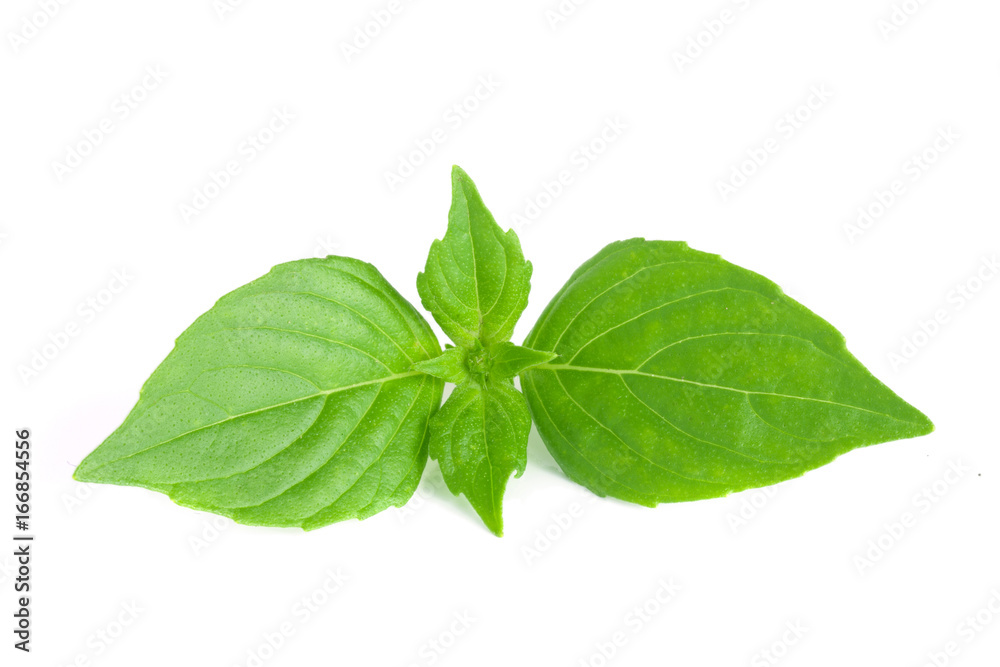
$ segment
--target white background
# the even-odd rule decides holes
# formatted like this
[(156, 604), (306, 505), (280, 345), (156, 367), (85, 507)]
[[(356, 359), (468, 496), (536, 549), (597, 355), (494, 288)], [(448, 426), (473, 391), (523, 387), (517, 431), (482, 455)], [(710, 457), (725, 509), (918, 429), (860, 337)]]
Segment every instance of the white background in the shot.
[[(968, 667), (994, 665), (1000, 652), (1000, 613), (985, 611), (980, 632), (964, 621), (1000, 598), (997, 310), (1000, 286), (977, 278), (1000, 248), (996, 188), (1000, 109), (999, 4), (989, 1), (905, 3), (912, 14), (886, 35), (891, 0), (808, 3), (793, 0), (662, 2), (592, 0), (552, 27), (549, 2), (403, 1), (399, 14), (349, 62), (342, 47), (388, 2), (246, 2), (221, 16), (210, 0), (166, 3), (68, 2), (44, 22), (33, 0), (6, 0), (0, 19), (0, 270), (4, 363), (2, 426), (9, 443), (16, 428), (32, 428), (34, 471), (33, 653), (12, 650), (11, 548), (2, 547), (4, 665), (251, 665), (266, 636), (290, 622), (295, 632), (263, 665), (307, 665), (922, 665), (954, 640), (957, 655), (937, 660)], [(505, 538), (493, 538), (462, 500), (447, 493), (433, 462), (409, 508), (307, 532), (226, 525), (142, 489), (80, 485), (71, 480), (72, 468), (125, 418), (147, 376), (170, 351), (174, 338), (220, 296), (285, 261), (332, 252), (371, 260), (410, 301), (430, 242), (445, 231), (452, 163), (465, 167), (504, 228), (565, 168), (574, 182), (519, 230), (526, 256), (535, 264), (531, 301), (514, 338), (519, 342), (571, 271), (608, 242), (633, 236), (684, 241), (764, 274), (844, 332), (851, 350), (880, 378), (936, 422), (934, 435), (854, 452), (769, 492), (648, 509), (593, 497), (566, 479), (533, 432), (527, 473), (508, 487)], [(202, 212), (186, 221), (180, 210), (233, 158), (242, 169)], [(725, 202), (717, 186), (771, 137), (779, 148)], [(897, 178), (906, 189), (853, 243), (844, 229)], [(447, 139), (395, 190), (385, 180), (438, 127)], [(251, 160), (239, 147), (283, 107), (296, 118)], [(107, 117), (113, 130), (68, 174), (56, 167)], [(914, 181), (911, 163), (947, 128), (958, 138)], [(459, 124), (448, 110), (476, 92), (480, 76), (499, 82)], [(577, 152), (616, 119), (627, 127), (591, 161)], [(12, 515), (12, 446), (2, 458), (1, 516)], [(316, 592), (337, 568), (350, 579), (331, 596)], [(305, 621), (294, 605), (313, 595), (326, 601)], [(61, 350), (45, 346), (71, 323), (80, 328)], [(118, 635), (122, 606), (136, 603), (139, 617)], [(691, 38), (707, 45), (687, 65), (677, 65)], [(681, 588), (668, 603), (655, 601), (663, 579)], [(938, 310), (948, 320), (929, 337), (918, 334)], [(904, 364), (891, 360), (914, 337), (920, 348)], [(599, 648), (620, 632), (625, 641), (608, 660)], [(117, 294), (104, 293), (117, 270), (129, 283)], [(24, 373), (43, 351), (51, 357), (36, 374)], [(99, 313), (88, 314), (87, 299), (110, 298)], [(823, 86), (830, 98), (800, 109)], [(909, 512), (915, 525), (888, 533)], [(137, 107), (121, 118), (123, 93)], [(155, 88), (146, 67), (166, 73)], [(804, 119), (789, 133), (786, 113)], [(937, 485), (933, 503), (916, 498)], [(649, 603), (645, 621), (632, 610)], [(956, 288), (980, 289), (968, 300)], [(117, 634), (109, 647), (97, 632)], [(712, 24), (724, 9), (730, 24)]]

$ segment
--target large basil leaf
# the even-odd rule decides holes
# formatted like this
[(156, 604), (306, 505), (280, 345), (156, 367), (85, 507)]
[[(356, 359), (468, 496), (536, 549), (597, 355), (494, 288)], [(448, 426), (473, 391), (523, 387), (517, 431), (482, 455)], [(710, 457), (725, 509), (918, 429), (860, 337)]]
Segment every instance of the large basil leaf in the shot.
[(447, 231), (442, 240), (435, 240), (432, 244), (424, 272), (418, 275), (417, 285), (424, 307), (430, 312), (446, 334), (458, 345), (471, 349), (478, 341), (484, 347), (509, 340), (519, 317), (526, 306), (530, 286), (531, 264), (525, 261), (518, 238), (513, 230), (502, 231), (484, 204), (473, 182), (463, 170), (456, 166), (452, 173), (453, 195)]
[(933, 430), (932, 422), (877, 380), (849, 353), (839, 332), (763, 277), (680, 243), (634, 239), (609, 245), (581, 267), (549, 304), (524, 345), (558, 354), (559, 360), (531, 368), (520, 376), (536, 425), (548, 448), (568, 476), (602, 496), (608, 495), (645, 505), (716, 497), (797, 477), (857, 447), (926, 434)]
[(228, 516), (240, 523), (312, 529), (347, 518), (365, 518), (390, 506), (404, 504), (414, 492), (427, 459), (428, 420), (440, 404), (443, 381), (410, 369), (414, 363), (440, 355), (440, 347), (425, 320), (371, 265), (346, 257), (297, 261), (277, 266), (267, 275), (223, 297), (178, 338), (175, 348), (144, 385), (139, 401), (122, 425), (81, 463), (75, 474), (77, 480), (139, 486), (166, 493), (179, 504)]
[(455, 389), (431, 420), (430, 456), (439, 462), (446, 483), (453, 494), (463, 493), (489, 529), (499, 537), (503, 533), (502, 502), (506, 485), (512, 473), (523, 474), (526, 463), (526, 448), (531, 422), (531, 417), (523, 394), (517, 391), (510, 380), (481, 383), (470, 377)]

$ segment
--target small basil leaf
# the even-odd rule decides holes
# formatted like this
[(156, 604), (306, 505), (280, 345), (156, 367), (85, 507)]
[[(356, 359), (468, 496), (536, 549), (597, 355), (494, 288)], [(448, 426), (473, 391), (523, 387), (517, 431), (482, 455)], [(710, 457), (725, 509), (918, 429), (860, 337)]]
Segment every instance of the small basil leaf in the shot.
[(445, 350), (442, 354), (435, 358), (414, 363), (412, 369), (458, 385), (470, 376), (467, 366), (467, 352), (464, 348), (452, 347)]
[(453, 170), (453, 198), (447, 231), (442, 240), (435, 240), (432, 244), (424, 272), (418, 275), (417, 285), (424, 307), (430, 312), (446, 334), (459, 345), (470, 349), (477, 339), (485, 346), (510, 339), (516, 322), (526, 306), (530, 286), (531, 264), (525, 261), (518, 238), (513, 230), (504, 233), (485, 206), (473, 182), (465, 172), (456, 166)]
[(571, 478), (596, 492), (645, 505), (716, 497), (797, 477), (853, 449), (885, 441), (920, 436), (933, 431), (932, 422), (872, 376), (846, 349), (842, 335), (825, 321), (782, 293), (779, 287), (763, 277), (682, 244), (635, 239), (611, 244), (578, 269), (548, 306), (526, 341), (527, 346), (560, 354), (560, 362), (536, 366), (522, 374), (522, 384), (540, 434), (555, 459)]
[(439, 462), (443, 476), (449, 488), (456, 495), (463, 493), (488, 528), (498, 537), (503, 533), (502, 502), (507, 482), (514, 471), (520, 476), (525, 469), (527, 443), (531, 421), (530, 414), (524, 396), (516, 390), (511, 382), (493, 382), (483, 385), (473, 379), (458, 385), (431, 420), (430, 456)]
[(413, 363), (440, 355), (440, 348), (426, 321), (371, 265), (348, 258), (330, 257), (281, 264), (263, 277), (223, 297), (178, 338), (174, 349), (145, 383), (138, 402), (123, 424), (80, 464), (74, 476), (77, 480), (144, 487), (166, 493), (178, 504), (227, 516), (244, 524), (314, 528), (349, 518), (365, 518), (390, 506), (404, 504), (414, 492), (426, 462), (429, 418), (439, 406), (444, 382), (410, 369)]
[(559, 356), (551, 352), (539, 351), (505, 342), (494, 345), (491, 351), (492, 363), (490, 371), (491, 377), (497, 380), (514, 378), (525, 370), (533, 366), (551, 361)]

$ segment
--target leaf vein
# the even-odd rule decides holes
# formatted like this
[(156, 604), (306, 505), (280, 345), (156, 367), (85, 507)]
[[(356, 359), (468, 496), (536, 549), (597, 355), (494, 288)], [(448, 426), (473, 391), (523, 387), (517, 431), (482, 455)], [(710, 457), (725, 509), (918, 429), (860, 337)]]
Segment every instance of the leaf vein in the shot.
[(122, 457), (106, 462), (94, 467), (91, 471), (99, 469), (106, 466), (144, 453), (196, 432), (215, 427), (227, 422), (286, 406), (298, 403), (319, 397), (350, 390), (355, 388), (377, 384), (382, 384), (392, 381), (422, 374), (414, 370), (403, 373), (318, 392), (284, 402), (229, 416), (225, 419), (200, 426)]
[(789, 465), (785, 462), (773, 460), (760, 459), (730, 448), (715, 442), (705, 440), (694, 435), (676, 425), (659, 412), (645, 402), (628, 384), (621, 375), (619, 378), (631, 394), (647, 409), (654, 414), (673, 429), (686, 436), (703, 443), (760, 463), (783, 465)]
[(586, 372), (604, 373), (621, 375), (625, 374), (643, 376), (686, 384), (744, 394), (766, 396), (822, 403), (862, 411), (881, 416), (904, 423), (910, 424), (917, 423), (903, 420), (888, 414), (854, 405), (841, 403), (824, 399), (771, 392), (738, 389), (733, 387), (703, 383), (685, 379), (633, 370), (604, 369), (589, 367), (548, 364), (533, 366), (529, 371), (540, 370), (556, 370)]
[[(418, 332), (413, 330), (411, 325), (414, 311), (406, 311), (403, 306), (389, 295), (384, 288), (373, 284), (361, 276), (347, 271), (343, 269), (325, 264), (319, 264), (325, 269), (339, 273), (343, 275), (352, 277), (361, 282), (378, 298), (389, 304), (392, 309), (399, 314), (407, 328), (413, 336), (416, 342), (427, 356), (431, 356), (431, 352), (425, 347)], [(388, 338), (393, 338), (383, 331)], [(410, 305), (403, 300), (406, 306)], [(370, 267), (374, 270), (377, 271), (374, 267)], [(390, 285), (390, 289), (394, 290)]]
[[(349, 487), (338, 495), (333, 501), (313, 514), (302, 520), (303, 525), (318, 515), (332, 508), (364, 478), (376, 463), (381, 463), (386, 449), (394, 440), (422, 395), (425, 383), (429, 376), (423, 376), (420, 386), (409, 407), (400, 420), (391, 436), (383, 443), (379, 455), (365, 469)], [(369, 506), (378, 490), (377, 487), (374, 493), (366, 502), (363, 507)], [(329, 464), (333, 460), (333, 456), (329, 461), (315, 471), (310, 477), (314, 475), (323, 467)], [(358, 423), (364, 419), (364, 414)]]
[[(613, 284), (595, 296), (580, 308), (570, 321), (564, 328), (554, 345), (551, 346), (554, 351), (568, 330), (580, 315), (592, 304), (603, 295), (615, 288), (632, 279), (645, 271), (664, 266), (676, 264), (705, 264), (702, 262), (696, 262), (680, 261), (678, 262), (666, 262), (645, 266), (626, 277)], [(615, 255), (611, 255), (603, 260), (593, 267), (587, 273), (597, 268), (604, 261)]]
[(655, 467), (659, 468), (672, 475), (693, 482), (717, 485), (724, 485), (724, 483), (688, 477), (666, 467), (650, 459), (637, 450), (588, 411), (576, 400), (565, 386), (557, 373), (556, 377), (563, 391), (570, 400), (588, 417), (596, 424), (612, 435), (626, 447), (638, 456)]
[(658, 305), (607, 329), (592, 338), (582, 345), (580, 347), (569, 360), (569, 364), (587, 347), (600, 338), (614, 330), (658, 310), (675, 304), (680, 302), (713, 293), (732, 290), (739, 291), (746, 291), (728, 287), (724, 287), (718, 289), (706, 290), (692, 294)]
[(391, 373), (395, 371), (382, 360), (363, 350), (345, 342), (310, 333), (297, 330), (275, 327), (258, 325), (247, 327), (229, 327), (220, 329), (217, 331), (226, 331), (259, 330), (283, 332), (317, 339), (332, 343), (339, 346), (354, 350), (371, 359)]
[[(596, 472), (607, 479), (613, 484), (626, 488), (636, 493), (644, 496), (649, 494), (643, 491), (625, 483), (609, 475), (596, 465), (590, 459), (585, 456), (581, 450), (574, 446), (558, 426), (556, 422), (542, 400), (538, 400), (538, 402), (552, 426), (567, 445), (585, 462)], [(528, 376), (528, 380), (536, 394), (538, 394), (538, 388), (533, 377)]]

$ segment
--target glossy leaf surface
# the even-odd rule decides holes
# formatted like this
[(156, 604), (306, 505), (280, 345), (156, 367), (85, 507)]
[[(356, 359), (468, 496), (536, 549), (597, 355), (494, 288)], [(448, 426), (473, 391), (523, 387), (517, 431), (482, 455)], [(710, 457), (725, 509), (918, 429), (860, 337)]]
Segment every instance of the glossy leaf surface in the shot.
[(930, 421), (870, 374), (846, 349), (842, 334), (763, 277), (680, 243), (634, 239), (609, 245), (580, 268), (549, 304), (524, 345), (558, 354), (559, 360), (528, 369), (521, 379), (537, 427), (551, 453), (569, 477), (598, 493), (645, 505), (716, 497), (797, 477), (853, 449), (881, 442), (923, 435), (934, 429)]

